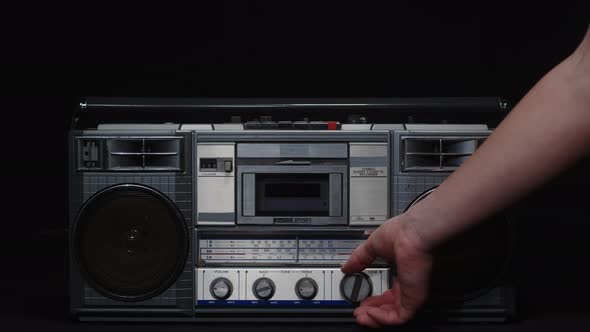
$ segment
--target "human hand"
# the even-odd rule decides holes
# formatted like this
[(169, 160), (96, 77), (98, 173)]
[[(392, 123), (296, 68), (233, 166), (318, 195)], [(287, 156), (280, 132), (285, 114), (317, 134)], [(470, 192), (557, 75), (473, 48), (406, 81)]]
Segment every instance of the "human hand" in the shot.
[(428, 293), (428, 288), (433, 259), (432, 255), (411, 225), (411, 217), (407, 214), (402, 214), (387, 221), (373, 232), (366, 241), (353, 251), (351, 256), (341, 269), (345, 273), (359, 272), (368, 267), (375, 259), (379, 257), (395, 264), (397, 275), (393, 282), (393, 287), (382, 294), (365, 299), (354, 312), (356, 319), (359, 324), (371, 327), (380, 327), (386, 325), (398, 325), (406, 322), (413, 317), (417, 310), (426, 300)]

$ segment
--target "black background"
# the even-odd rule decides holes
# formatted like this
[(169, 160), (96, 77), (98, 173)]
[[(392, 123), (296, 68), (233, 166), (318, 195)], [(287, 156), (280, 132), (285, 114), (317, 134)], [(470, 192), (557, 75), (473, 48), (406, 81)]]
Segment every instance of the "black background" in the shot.
[[(410, 2), (276, 1), (205, 2), (79, 1), (26, 2), (6, 8), (3, 32), (4, 78), (8, 84), (3, 105), (5, 212), (2, 222), (2, 289), (6, 310), (13, 319), (25, 317), (40, 324), (67, 324), (65, 299), (67, 259), (65, 233), (67, 209), (66, 170), (66, 132), (76, 105), (84, 96), (180, 97), (422, 97), (445, 96), (502, 96), (515, 104), (540, 77), (574, 50), (588, 27), (588, 6), (582, 2), (535, 3), (485, 2), (462, 4)], [(582, 317), (590, 312), (588, 280), (590, 273), (588, 232), (590, 228), (587, 187), (589, 161), (585, 161), (520, 202), (514, 209), (519, 218), (518, 278), (521, 309), (520, 326), (528, 327), (590, 324)], [(551, 324), (535, 323), (555, 316)]]

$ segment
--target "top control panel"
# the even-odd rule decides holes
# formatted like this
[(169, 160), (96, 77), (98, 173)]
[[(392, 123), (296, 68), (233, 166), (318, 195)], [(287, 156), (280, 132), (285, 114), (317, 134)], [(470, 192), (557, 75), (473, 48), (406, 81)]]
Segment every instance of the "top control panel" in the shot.
[(337, 130), (341, 129), (341, 124), (336, 121), (274, 121), (270, 120), (264, 121), (247, 121), (244, 125), (244, 129), (249, 130)]
[(243, 124), (243, 128), (246, 130), (337, 130), (341, 129), (341, 123), (338, 121), (315, 121), (305, 117), (299, 120), (294, 120), (296, 121), (281, 119), (283, 120), (274, 120), (271, 115), (263, 115), (244, 121), (243, 121), (241, 116), (231, 116), (229, 124)]

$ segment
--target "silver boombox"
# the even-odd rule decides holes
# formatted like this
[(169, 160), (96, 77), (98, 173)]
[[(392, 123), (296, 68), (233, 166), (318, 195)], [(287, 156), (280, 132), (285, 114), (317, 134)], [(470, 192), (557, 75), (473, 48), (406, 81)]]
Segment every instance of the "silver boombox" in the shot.
[[(395, 281), (395, 268), (381, 260), (361, 273), (343, 274), (339, 268), (370, 231), (399, 214), (433, 190), (479, 147), (491, 132), (487, 124), (441, 124), (387, 123), (397, 110), (411, 115), (425, 110), (503, 110), (506, 106), (496, 98), (469, 99), (292, 101), (257, 100), (149, 100), (91, 99), (81, 105), (70, 133), (70, 310), (79, 320), (206, 321), (298, 320), (313, 321), (352, 320), (351, 311), (365, 298), (385, 292)], [(503, 214), (449, 242), (437, 252), (431, 299), (421, 314), (447, 320), (503, 321), (513, 314), (514, 299), (509, 270), (513, 239), (510, 224)], [(332, 116), (328, 122), (316, 118)], [(368, 122), (372, 115), (380, 121)]]

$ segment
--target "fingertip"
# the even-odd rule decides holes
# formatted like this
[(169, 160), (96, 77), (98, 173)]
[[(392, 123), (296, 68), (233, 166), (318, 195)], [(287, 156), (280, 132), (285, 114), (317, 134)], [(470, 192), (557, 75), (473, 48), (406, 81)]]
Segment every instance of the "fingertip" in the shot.
[(359, 315), (359, 311), (360, 307), (355, 309), (354, 308), (353, 315), (355, 317), (357, 317)]
[(348, 273), (352, 272), (350, 270), (350, 266), (349, 262), (351, 261), (349, 261), (345, 262), (342, 266), (341, 264), (340, 270), (344, 273)]
[(383, 325), (399, 325), (405, 323), (405, 320), (401, 319), (398, 312), (393, 309), (387, 311), (379, 307), (369, 307), (366, 312), (366, 315), (373, 319), (376, 322)]
[(363, 300), (360, 305), (361, 305), (361, 307), (367, 306), (371, 306), (380, 305), (388, 302), (386, 298), (382, 295), (378, 295), (374, 296), (371, 296)]
[(372, 328), (378, 328), (382, 326), (376, 321), (372, 318), (366, 314), (362, 314), (364, 315), (359, 315), (356, 319), (358, 324)]
[(353, 311), (353, 316), (356, 317), (360, 315), (366, 315), (366, 309), (368, 309), (364, 306), (360, 306)]
[(351, 255), (349, 259), (341, 266), (340, 270), (344, 273), (350, 273), (359, 272), (363, 270), (363, 268), (359, 265), (355, 256)]
[(347, 261), (341, 267), (341, 271), (345, 273), (349, 273), (358, 272), (362, 271), (370, 265), (374, 259), (373, 255), (371, 253), (367, 247), (367, 242), (365, 242), (362, 244), (353, 251)]
[(341, 272), (345, 273), (346, 274), (358, 272), (362, 271), (362, 269), (358, 269), (353, 267), (348, 267), (344, 268), (341, 268)]

